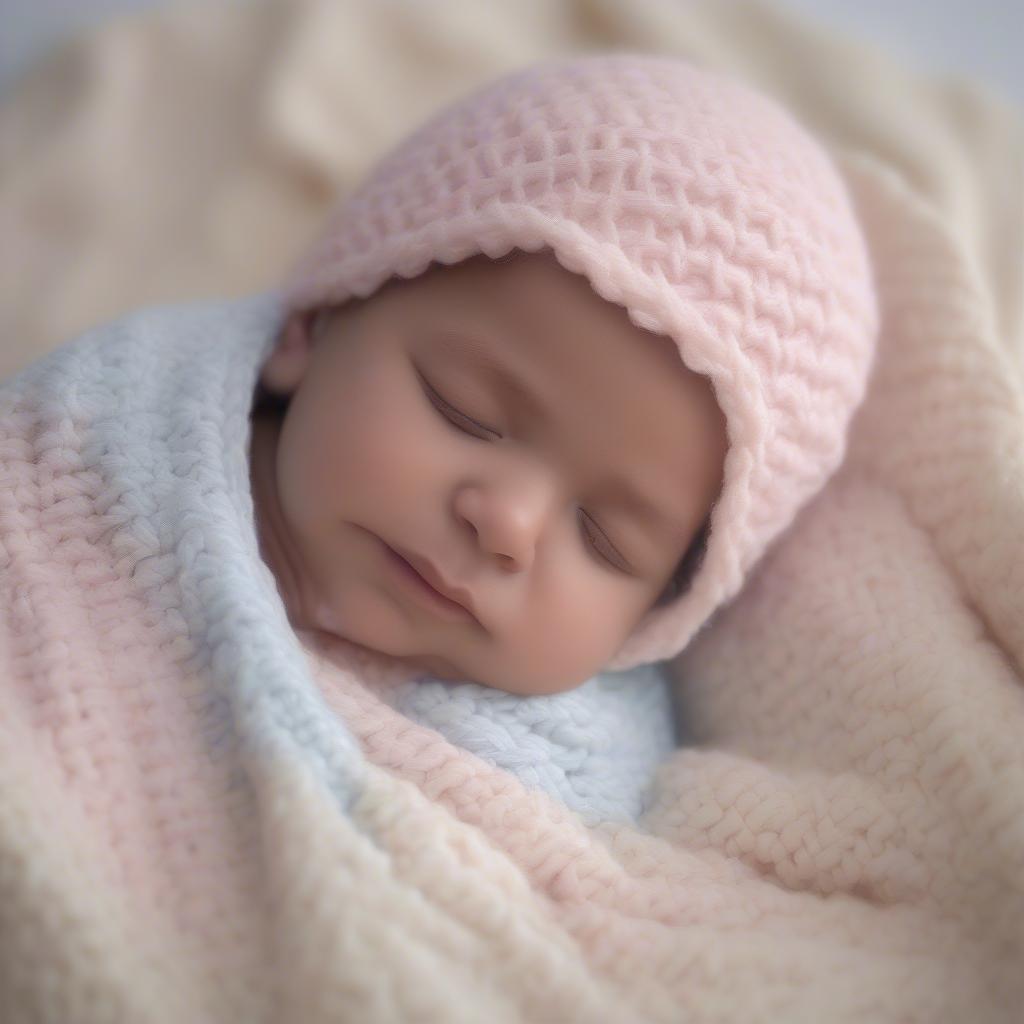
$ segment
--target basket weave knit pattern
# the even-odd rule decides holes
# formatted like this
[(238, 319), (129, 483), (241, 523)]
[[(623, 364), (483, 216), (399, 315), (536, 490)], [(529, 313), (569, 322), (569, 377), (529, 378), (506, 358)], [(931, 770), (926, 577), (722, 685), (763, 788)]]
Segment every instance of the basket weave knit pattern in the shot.
[(539, 65), (501, 79), (438, 115), (382, 159), (360, 188), (338, 208), (323, 236), (300, 262), (286, 289), (290, 307), (298, 311), (368, 296), (393, 275), (412, 279), (433, 263), (452, 264), (474, 255), (551, 249), (566, 269), (584, 275), (600, 296), (625, 308), (637, 326), (673, 338), (687, 367), (710, 378), (727, 422), (729, 445), (722, 491), (713, 510), (706, 556), (687, 592), (645, 616), (607, 668), (614, 670), (675, 656), (718, 608), (734, 596), (770, 543), (819, 490), (842, 460), (850, 418), (863, 397), (873, 360), (878, 317), (870, 260), (844, 184), (824, 148), (778, 104), (728, 77), (673, 59), (612, 54)]

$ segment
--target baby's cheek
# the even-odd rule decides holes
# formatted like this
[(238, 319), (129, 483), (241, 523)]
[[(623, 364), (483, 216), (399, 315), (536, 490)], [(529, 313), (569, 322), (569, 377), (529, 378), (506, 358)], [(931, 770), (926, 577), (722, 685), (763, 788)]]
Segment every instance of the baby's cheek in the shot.
[(599, 672), (618, 650), (629, 632), (629, 622), (614, 599), (597, 593), (592, 585), (564, 595), (559, 599), (535, 603), (518, 623), (516, 629), (505, 638), (503, 663), (500, 668), (505, 681), (502, 687), (515, 692), (536, 694), (560, 692), (577, 686)]
[(427, 471), (436, 472), (438, 467), (437, 444), (437, 426), (424, 411), (404, 380), (389, 378), (367, 381), (363, 387), (353, 387), (347, 396), (345, 409), (339, 418), (337, 435), (343, 448), (346, 468), (360, 479), (376, 476), (408, 480), (410, 471), (416, 477)]

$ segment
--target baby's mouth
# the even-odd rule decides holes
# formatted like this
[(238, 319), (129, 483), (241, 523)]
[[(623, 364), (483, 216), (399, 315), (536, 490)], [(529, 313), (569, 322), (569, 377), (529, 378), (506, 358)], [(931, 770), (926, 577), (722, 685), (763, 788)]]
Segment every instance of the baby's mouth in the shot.
[(413, 562), (414, 556), (407, 552), (395, 548), (381, 539), (381, 543), (392, 563), (406, 579), (414, 580), (418, 592), (429, 594), (434, 607), (445, 612), (447, 618), (478, 621), (472, 610), (465, 604), (446, 594), (431, 582)]

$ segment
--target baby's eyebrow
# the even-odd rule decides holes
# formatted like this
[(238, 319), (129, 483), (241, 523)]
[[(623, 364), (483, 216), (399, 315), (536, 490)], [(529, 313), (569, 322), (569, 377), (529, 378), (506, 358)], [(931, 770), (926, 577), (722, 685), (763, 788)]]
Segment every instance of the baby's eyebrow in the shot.
[[(486, 347), (472, 335), (456, 332), (446, 332), (436, 338), (437, 347), (463, 360), (490, 382), (497, 392), (521, 406), (532, 421), (549, 426), (552, 418), (536, 389), (530, 386), (495, 349)], [(615, 488), (622, 496), (623, 503), (631, 508), (634, 513), (656, 532), (667, 533), (671, 524), (655, 501), (641, 492), (624, 476), (616, 476)]]
[(657, 504), (634, 488), (627, 479), (620, 479), (619, 486), (626, 504), (630, 505), (638, 516), (646, 521), (648, 525), (658, 532), (668, 532), (669, 526), (669, 520), (662, 512)]
[(485, 347), (476, 339), (469, 335), (458, 333), (445, 333), (437, 338), (438, 347), (470, 364), (480, 375), (488, 379), (498, 393), (512, 399), (525, 410), (530, 419), (542, 425), (550, 425), (551, 418), (536, 390), (525, 381), (494, 351)]

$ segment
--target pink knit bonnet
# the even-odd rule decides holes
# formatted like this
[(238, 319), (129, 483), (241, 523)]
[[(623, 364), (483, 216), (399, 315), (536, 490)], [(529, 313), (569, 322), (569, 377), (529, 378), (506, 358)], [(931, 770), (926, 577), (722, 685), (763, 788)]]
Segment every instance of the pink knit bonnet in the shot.
[(714, 611), (734, 596), (770, 543), (822, 487), (844, 456), (849, 421), (864, 394), (874, 351), (878, 316), (868, 254), (843, 183), (824, 149), (779, 105), (732, 79), (672, 58), (610, 54), (539, 65), (500, 79), (441, 113), (388, 154), (332, 217), (322, 238), (300, 263), (284, 292), (290, 310), (305, 310), (368, 296), (390, 277), (414, 278), (432, 263), (453, 264), (479, 253), (495, 258), (513, 251), (552, 250), (565, 269), (584, 275), (600, 296), (625, 308), (636, 325), (674, 340), (687, 367), (710, 378), (726, 419), (729, 442), (722, 490), (712, 512), (706, 555), (685, 593), (648, 613), (606, 668), (623, 669), (677, 655)]

